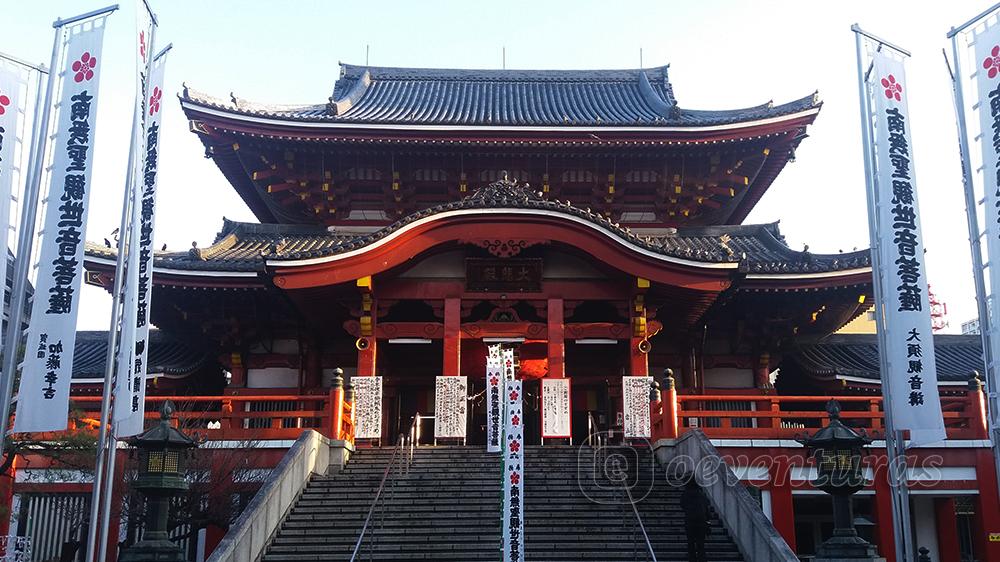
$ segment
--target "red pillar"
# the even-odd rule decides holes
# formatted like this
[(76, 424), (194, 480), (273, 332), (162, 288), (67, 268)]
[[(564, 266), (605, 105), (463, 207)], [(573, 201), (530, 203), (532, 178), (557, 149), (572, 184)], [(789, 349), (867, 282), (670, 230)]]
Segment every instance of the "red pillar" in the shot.
[(998, 493), (997, 479), (991, 449), (976, 449), (976, 476), (979, 488), (979, 493), (975, 498), (975, 544), (977, 559), (981, 562), (1000, 562), (1000, 542), (993, 542), (988, 540), (989, 534), (1000, 533), (1000, 502), (997, 501)]
[(960, 562), (960, 546), (957, 528), (957, 522), (955, 514), (955, 498), (947, 498), (935, 498), (934, 503), (936, 527), (939, 555), (939, 562)]
[(309, 342), (305, 355), (304, 377), (303, 384), (304, 390), (316, 389), (320, 387), (322, 383), (322, 359), (320, 351), (318, 347), (314, 342)]
[(564, 332), (564, 302), (562, 298), (549, 299), (547, 304), (548, 368), (547, 376), (555, 378), (565, 378), (565, 355)]
[(0, 536), (10, 535), (10, 517), (13, 506), (14, 486), (16, 471), (17, 459), (16, 456), (8, 472), (0, 475), (0, 506), (4, 506), (0, 511)]
[(892, 501), (892, 491), (889, 485), (888, 467), (876, 468), (874, 480), (875, 494), (875, 511), (878, 553), (889, 562), (895, 562), (895, 551)]
[(778, 457), (770, 468), (770, 486), (772, 522), (775, 528), (781, 535), (792, 550), (796, 551), (796, 544), (794, 510), (790, 472), (790, 467), (786, 459)]
[(376, 333), (377, 304), (373, 292), (372, 277), (368, 276), (355, 281), (361, 293), (361, 302), (362, 306), (360, 322), (360, 336), (357, 341), (358, 354), (357, 371), (357, 376), (374, 376), (376, 372), (376, 350), (377, 346)]
[[(632, 297), (630, 304), (630, 315), (632, 334), (630, 340), (630, 375), (635, 376), (648, 376), (648, 364), (647, 355), (649, 342), (646, 338), (648, 337), (646, 312), (644, 304), (644, 295), (638, 294)], [(638, 285), (641, 290), (649, 287), (649, 281), (642, 279), (638, 279)]]
[(443, 363), (442, 376), (457, 376), (461, 374), (461, 298), (445, 298), (444, 303), (444, 320)]
[(673, 376), (664, 377), (663, 387), (661, 390), (661, 410), (663, 433), (660, 437), (670, 439), (677, 438), (679, 434), (678, 406), (677, 393)]

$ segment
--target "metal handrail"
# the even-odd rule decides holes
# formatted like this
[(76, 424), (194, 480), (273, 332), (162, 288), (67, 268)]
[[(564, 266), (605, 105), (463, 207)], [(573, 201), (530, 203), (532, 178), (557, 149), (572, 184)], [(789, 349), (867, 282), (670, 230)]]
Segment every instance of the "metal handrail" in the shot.
[[(627, 496), (628, 502), (632, 509), (636, 522), (643, 538), (652, 562), (658, 562), (647, 532), (630, 489), (627, 485), (620, 486)], [(595, 419), (592, 412), (588, 412), (588, 431), (589, 435), (588, 440), (594, 447), (595, 443), (599, 451), (604, 449), (603, 445), (607, 443), (607, 435), (602, 434), (599, 430)], [(638, 470), (638, 465), (635, 470)]]
[[(416, 427), (420, 418), (419, 413), (414, 416), (409, 432), (401, 433), (393, 450), (384, 472), (378, 488), (370, 506), (358, 538), (354, 547), (350, 561), (355, 562), (368, 529), (373, 515), (384, 490), (397, 457), (401, 455), (401, 461), (405, 469), (404, 475), (408, 477), (413, 458), (414, 437), (417, 431)], [(409, 452), (406, 452), (407, 441), (409, 441)]]

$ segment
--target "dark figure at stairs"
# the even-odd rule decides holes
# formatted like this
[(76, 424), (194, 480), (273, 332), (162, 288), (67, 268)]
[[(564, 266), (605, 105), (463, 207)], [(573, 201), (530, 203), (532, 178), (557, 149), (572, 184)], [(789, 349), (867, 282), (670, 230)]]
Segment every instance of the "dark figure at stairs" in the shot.
[(690, 562), (708, 562), (705, 550), (705, 541), (709, 528), (708, 524), (709, 512), (708, 502), (693, 476), (687, 482), (681, 496), (680, 503), (685, 515), (685, 525), (687, 537), (689, 558)]

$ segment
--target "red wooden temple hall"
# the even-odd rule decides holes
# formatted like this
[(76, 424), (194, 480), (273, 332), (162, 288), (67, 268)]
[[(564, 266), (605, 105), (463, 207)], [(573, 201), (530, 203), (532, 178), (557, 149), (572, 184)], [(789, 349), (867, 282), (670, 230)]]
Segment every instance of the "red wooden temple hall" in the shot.
[[(303, 428), (323, 426), (302, 413), (305, 397), (327, 397), (336, 368), (347, 378), (383, 376), (383, 438), (388, 444), (417, 414), (434, 415), (435, 376), (466, 375), (473, 397), (485, 389), (486, 346), (497, 342), (515, 351), (525, 390), (526, 442), (541, 444), (538, 398), (542, 378), (570, 378), (573, 443), (586, 439), (591, 418), (603, 429), (622, 425), (622, 375), (654, 375), (664, 392), (652, 411), (655, 438), (673, 438), (699, 426), (723, 453), (752, 460), (763, 455), (803, 455), (790, 439), (818, 422), (827, 397), (841, 395), (846, 419), (873, 430), (881, 427), (877, 356), (869, 336), (828, 336), (867, 311), (873, 298), (868, 250), (824, 255), (788, 247), (776, 224), (742, 223), (793, 155), (822, 108), (814, 93), (787, 103), (717, 111), (681, 108), (664, 66), (639, 70), (460, 70), (342, 66), (328, 102), (302, 106), (267, 106), (237, 98), (217, 99), (186, 88), (179, 98), (194, 134), (260, 223), (224, 220), (214, 242), (156, 254), (151, 320), (159, 329), (150, 358), (166, 376), (150, 389), (150, 412), (161, 395), (175, 395), (220, 405), (220, 414), (250, 412), (272, 420), (262, 427), (245, 418), (205, 426), (210, 439), (250, 435), (275, 450), (251, 462), (268, 469)], [(986, 535), (1000, 526), (995, 479), (977, 393), (968, 389), (968, 371), (980, 367), (977, 342), (939, 337), (943, 386), (950, 445), (925, 452), (942, 454), (947, 473), (914, 498), (915, 526), (934, 538), (935, 560), (1000, 560)], [(799, 555), (811, 554), (828, 523), (826, 497), (815, 495), (804, 471), (782, 480), (732, 461), (778, 532)], [(888, 488), (877, 483), (859, 496), (858, 514), (874, 525), (863, 531), (891, 558), (890, 512)], [(93, 378), (101, 342), (81, 336), (76, 404), (95, 409), (100, 387)], [(88, 282), (111, 288), (115, 257), (112, 249), (93, 243), (87, 247)], [(470, 401), (467, 444), (485, 443), (486, 406), (479, 396)], [(24, 483), (13, 488), (22, 506), (45, 486)], [(671, 368), (675, 390), (660, 374)]]

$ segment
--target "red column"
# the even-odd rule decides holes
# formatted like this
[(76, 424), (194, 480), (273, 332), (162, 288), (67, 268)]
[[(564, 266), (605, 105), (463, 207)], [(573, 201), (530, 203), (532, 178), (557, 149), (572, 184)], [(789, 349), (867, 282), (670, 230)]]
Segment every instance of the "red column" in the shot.
[(555, 378), (565, 378), (565, 355), (564, 332), (564, 300), (560, 299), (549, 299), (547, 306), (548, 368), (547, 376)]
[(444, 303), (444, 322), (443, 361), (442, 376), (460, 376), (461, 352), (461, 298), (445, 298)]
[(769, 470), (771, 482), (770, 486), (772, 522), (775, 528), (785, 540), (792, 550), (796, 551), (796, 544), (794, 510), (790, 472), (790, 467), (787, 460), (782, 457), (777, 457)]
[(879, 554), (889, 562), (895, 562), (895, 551), (893, 526), (892, 493), (888, 479), (888, 468), (884, 466), (875, 471), (874, 483), (875, 491), (875, 510), (877, 537), (877, 543)]
[(242, 355), (238, 352), (234, 352), (230, 354), (230, 368), (231, 378), (229, 386), (231, 388), (242, 388), (246, 386), (247, 382), (246, 373), (246, 369), (242, 362)]
[(13, 505), (14, 487), (16, 472), (17, 459), (16, 456), (8, 472), (4, 474), (0, 475), (0, 505), (4, 508), (0, 510), (0, 536), (10, 535), (10, 516)]
[(975, 498), (975, 544), (977, 559), (983, 562), (1000, 562), (1000, 542), (993, 542), (988, 540), (988, 536), (993, 533), (1000, 533), (1000, 504), (997, 500), (998, 494), (998, 489), (991, 449), (976, 449), (976, 476), (979, 488), (979, 493)]
[(358, 355), (357, 376), (374, 376), (376, 372), (376, 350), (377, 346), (376, 333), (377, 304), (373, 292), (373, 279), (369, 276), (357, 280), (356, 284), (360, 291), (362, 308), (360, 322), (361, 337), (357, 340)]
[(322, 369), (321, 365), (322, 359), (320, 351), (318, 347), (314, 342), (310, 342), (305, 354), (304, 379), (303, 384), (304, 390), (316, 389), (320, 387), (322, 383)]
[(663, 433), (661, 437), (669, 439), (677, 438), (679, 430), (677, 393), (675, 385), (675, 380), (671, 374), (664, 378), (663, 388), (661, 390), (661, 409)]
[[(630, 304), (630, 315), (632, 334), (630, 340), (630, 375), (635, 376), (648, 376), (648, 365), (647, 354), (643, 351), (643, 347), (648, 345), (647, 321), (643, 294), (633, 295)], [(639, 284), (640, 288), (648, 288), (648, 281), (640, 279)]]
[(957, 528), (957, 522), (955, 514), (955, 498), (947, 498), (935, 498), (934, 503), (936, 526), (939, 554), (939, 562), (960, 562), (960, 546)]

